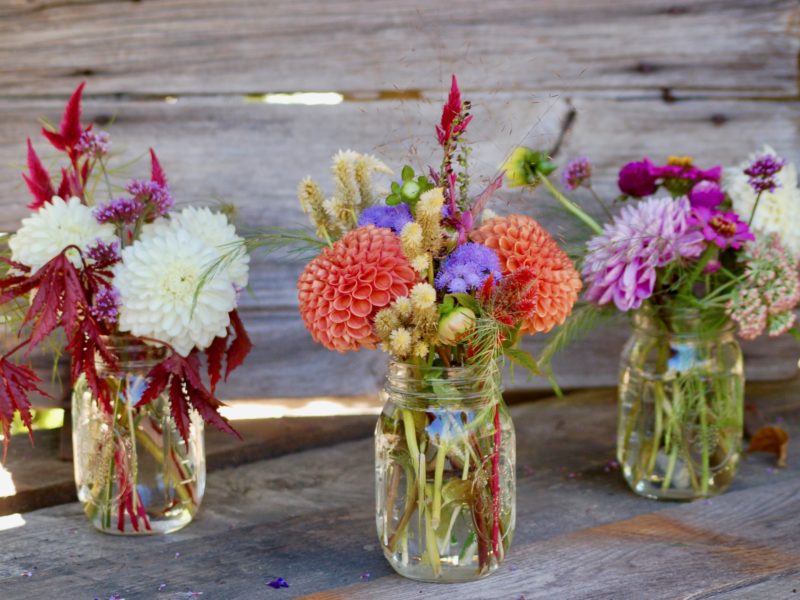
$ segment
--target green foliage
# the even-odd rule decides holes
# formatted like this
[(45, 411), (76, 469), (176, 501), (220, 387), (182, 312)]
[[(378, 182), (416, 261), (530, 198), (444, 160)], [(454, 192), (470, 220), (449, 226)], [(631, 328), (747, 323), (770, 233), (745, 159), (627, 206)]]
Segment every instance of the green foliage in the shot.
[(402, 183), (392, 182), (390, 194), (386, 199), (386, 204), (390, 206), (394, 206), (404, 203), (408, 204), (413, 207), (419, 199), (421, 195), (435, 187), (426, 175), (417, 175), (414, 170), (410, 165), (405, 165), (401, 172), (401, 177)]

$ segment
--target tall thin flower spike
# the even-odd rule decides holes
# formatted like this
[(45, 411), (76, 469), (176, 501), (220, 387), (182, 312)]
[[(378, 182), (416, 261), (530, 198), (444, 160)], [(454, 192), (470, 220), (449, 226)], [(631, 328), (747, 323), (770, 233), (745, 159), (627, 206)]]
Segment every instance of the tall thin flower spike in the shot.
[(26, 206), (32, 210), (37, 210), (47, 203), (52, 201), (52, 198), (55, 194), (50, 175), (42, 163), (34, 149), (31, 140), (27, 139), (28, 151), (27, 157), (28, 173), (22, 175), (35, 200)]
[(152, 181), (164, 187), (168, 185), (166, 176), (162, 167), (153, 149), (150, 147), (151, 163), (151, 181)]
[(452, 134), (452, 126), (462, 107), (461, 96), (455, 73), (452, 77), (451, 89), (447, 101), (444, 105), (442, 114), (441, 123), (436, 126), (439, 143), (443, 145), (449, 140)]
[(83, 81), (73, 93), (67, 104), (57, 133), (42, 129), (43, 134), (58, 151), (71, 150), (80, 140), (83, 129), (80, 122), (81, 112), (81, 97), (85, 84)]

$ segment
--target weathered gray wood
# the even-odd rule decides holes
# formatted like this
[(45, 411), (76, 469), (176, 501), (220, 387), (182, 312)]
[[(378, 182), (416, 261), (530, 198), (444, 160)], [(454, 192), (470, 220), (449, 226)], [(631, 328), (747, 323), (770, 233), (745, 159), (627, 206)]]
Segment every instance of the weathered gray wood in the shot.
[[(0, 587), (9, 600), (69, 592), (69, 597), (107, 597), (116, 592), (129, 600), (154, 597), (187, 598), (186, 591), (203, 592), (203, 598), (248, 599), (266, 594), (293, 597), (318, 592), (341, 598), (463, 597), (468, 598), (605, 597), (660, 598), (754, 584), (769, 576), (786, 576), (797, 568), (800, 545), (797, 539), (800, 470), (792, 447), (788, 469), (774, 470), (774, 458), (764, 455), (747, 456), (734, 487), (722, 497), (687, 505), (646, 501), (630, 493), (613, 465), (615, 414), (613, 391), (577, 393), (562, 400), (548, 400), (511, 408), (518, 434), (518, 526), (507, 564), (488, 580), (464, 587), (416, 584), (392, 575), (375, 537), (373, 506), (373, 448), (370, 439), (215, 472), (210, 478), (201, 518), (192, 526), (165, 538), (122, 539), (93, 532), (75, 503), (22, 515), (27, 525), (1, 532), (4, 551), (0, 557)], [(780, 420), (794, 438), (800, 435), (800, 407), (796, 383), (749, 393), (769, 422)], [(279, 575), (290, 581), (290, 589), (272, 592), (264, 583)]]
[[(233, 422), (233, 425), (242, 436), (242, 440), (210, 428), (206, 429), (206, 455), (207, 467), (209, 472), (313, 448), (322, 447), (348, 440), (361, 439), (370, 435), (374, 429), (375, 417), (366, 415), (351, 416), (260, 419)], [(31, 447), (23, 436), (15, 436), (3, 469), (9, 474), (14, 490), (0, 488), (0, 516), (71, 502), (77, 499), (71, 462), (59, 459), (57, 452), (60, 435), (60, 430), (35, 431), (35, 446)]]
[[(436, 159), (433, 127), (439, 112), (438, 101), (347, 102), (334, 107), (291, 107), (241, 103), (237, 100), (182, 99), (176, 104), (89, 100), (86, 104), (86, 118), (114, 122), (110, 128), (118, 150), (133, 158), (150, 145), (157, 147), (178, 198), (183, 203), (212, 203), (224, 198), (240, 206), (240, 223), (249, 228), (302, 225), (306, 222), (295, 201), (295, 185), (304, 175), (311, 174), (330, 190), (329, 157), (339, 148), (350, 147), (375, 153), (398, 169), (413, 147), (413, 163), (419, 166)], [(766, 140), (792, 160), (799, 159), (796, 124), (798, 103), (714, 100), (665, 103), (654, 97), (621, 101), (604, 98), (538, 96), (536, 101), (514, 94), (471, 94), (465, 84), (465, 94), (476, 102), (473, 136), (476, 176), (490, 177), (511, 147), (522, 142), (548, 149), (556, 140), (571, 101), (578, 113), (564, 139), (560, 158), (586, 153), (594, 162), (598, 190), (612, 197), (617, 167), (627, 161), (647, 154), (657, 161), (670, 153), (691, 153), (710, 163), (732, 164)], [(371, 351), (339, 356), (313, 344), (296, 313), (295, 282), (303, 264), (284, 257), (254, 257), (251, 294), (243, 297), (244, 317), (257, 344), (253, 357), (222, 392), (226, 398), (326, 395), (356, 395), (376, 393), (383, 376), (384, 356)], [(58, 119), (61, 101), (3, 102), (4, 118), (0, 125), (0, 228), (13, 229), (26, 212), (27, 194), (18, 172), (24, 157), (24, 138), (36, 134), (36, 116)], [(627, 334), (624, 328), (609, 327), (570, 349), (554, 366), (562, 386), (612, 385), (616, 380), (617, 356)], [(799, 352), (791, 338), (761, 341), (746, 347), (749, 377), (768, 380), (794, 374)], [(575, 238), (576, 226), (563, 215), (544, 191), (500, 193), (494, 207), (501, 211), (523, 210), (534, 215), (567, 242)], [(513, 388), (547, 388), (547, 382), (522, 379)], [(546, 342), (539, 336), (526, 342), (534, 351)], [(590, 198), (576, 195), (593, 212), (598, 211)]]
[(114, 1), (10, 0), (0, 8), (0, 96), (65, 94), (82, 79), (90, 79), (94, 91), (110, 94), (239, 94), (262, 91), (337, 90), (374, 97), (399, 90), (439, 89), (454, 70), (484, 89), (531, 90), (551, 89), (617, 90), (674, 88), (692, 94), (699, 90), (777, 96), (796, 95), (796, 3), (791, 0), (699, 0), (684, 4), (668, 0), (540, 0), (529, 2), (511, 0), (446, 2), (374, 0), (370, 2), (309, 0), (173, 0), (156, 2)]

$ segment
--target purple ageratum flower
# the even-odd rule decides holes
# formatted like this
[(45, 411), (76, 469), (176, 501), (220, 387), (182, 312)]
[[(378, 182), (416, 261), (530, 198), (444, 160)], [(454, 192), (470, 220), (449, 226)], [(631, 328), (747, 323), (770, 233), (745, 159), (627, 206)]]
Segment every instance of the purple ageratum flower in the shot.
[(569, 162), (562, 173), (562, 182), (567, 189), (573, 191), (584, 185), (588, 185), (590, 181), (592, 173), (592, 165), (586, 157), (579, 157)]
[(97, 292), (95, 296), (93, 305), (89, 309), (92, 316), (99, 321), (103, 321), (108, 325), (112, 325), (116, 324), (119, 313), (119, 293), (114, 287), (106, 287)]
[(477, 243), (469, 242), (457, 247), (455, 251), (446, 258), (435, 278), (435, 287), (440, 290), (444, 289), (452, 293), (462, 293), (479, 288), (491, 274), (496, 281), (501, 278), (500, 260), (492, 249)]
[(641, 161), (636, 161), (628, 163), (621, 168), (618, 177), (618, 186), (623, 193), (629, 196), (640, 198), (652, 195), (657, 189), (657, 176), (654, 172), (655, 167), (649, 159), (645, 158)]
[(786, 162), (775, 155), (769, 154), (765, 154), (757, 157), (744, 169), (744, 173), (749, 177), (748, 182), (755, 192), (759, 194), (765, 191), (772, 193), (781, 183), (774, 177), (784, 166)]
[(724, 194), (718, 183), (706, 180), (703, 180), (694, 185), (689, 194), (689, 199), (693, 208), (702, 207), (711, 209), (717, 207), (724, 199)]
[(167, 187), (154, 181), (140, 180), (132, 180), (127, 187), (127, 191), (136, 199), (141, 202), (154, 205), (159, 216), (165, 215), (174, 205), (174, 200)]
[(690, 222), (702, 231), (704, 238), (709, 242), (713, 243), (721, 249), (731, 247), (737, 250), (741, 248), (744, 241), (754, 241), (755, 237), (751, 232), (747, 224), (739, 218), (738, 214), (731, 212), (726, 213), (701, 206), (694, 208)]
[(367, 208), (359, 215), (358, 226), (365, 226), (371, 224), (378, 227), (391, 229), (394, 233), (399, 234), (405, 225), (413, 221), (409, 205), (402, 203), (395, 206), (388, 206), (378, 205)]
[(683, 197), (677, 199), (667, 198), (653, 198), (625, 207), (612, 223), (606, 225), (602, 234), (593, 237), (587, 244), (587, 254), (582, 273), (587, 284), (586, 298), (600, 306), (613, 301), (619, 310), (626, 311), (639, 308), (644, 300), (652, 295), (657, 277), (656, 269), (681, 259), (696, 259), (705, 247), (703, 234), (690, 224), (691, 206), (688, 199)]
[(107, 267), (117, 262), (121, 259), (120, 248), (120, 243), (117, 239), (108, 243), (98, 239), (95, 243), (87, 249), (87, 257), (101, 268)]
[(136, 198), (126, 198), (122, 197), (98, 206), (94, 211), (95, 219), (101, 224), (109, 223), (120, 224), (132, 224), (144, 213), (145, 205)]

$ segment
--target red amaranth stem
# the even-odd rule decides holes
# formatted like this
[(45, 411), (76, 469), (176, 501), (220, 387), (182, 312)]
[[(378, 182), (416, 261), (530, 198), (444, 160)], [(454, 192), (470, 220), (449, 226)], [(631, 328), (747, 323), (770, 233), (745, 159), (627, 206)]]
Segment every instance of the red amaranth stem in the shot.
[(494, 421), (494, 451), (492, 455), (492, 478), (491, 482), (492, 494), (492, 511), (493, 515), (492, 532), (492, 549), (495, 556), (495, 560), (499, 562), (500, 558), (499, 551), (500, 527), (500, 492), (499, 469), (499, 463), (501, 439), (500, 416), (500, 403), (498, 402), (495, 410)]

